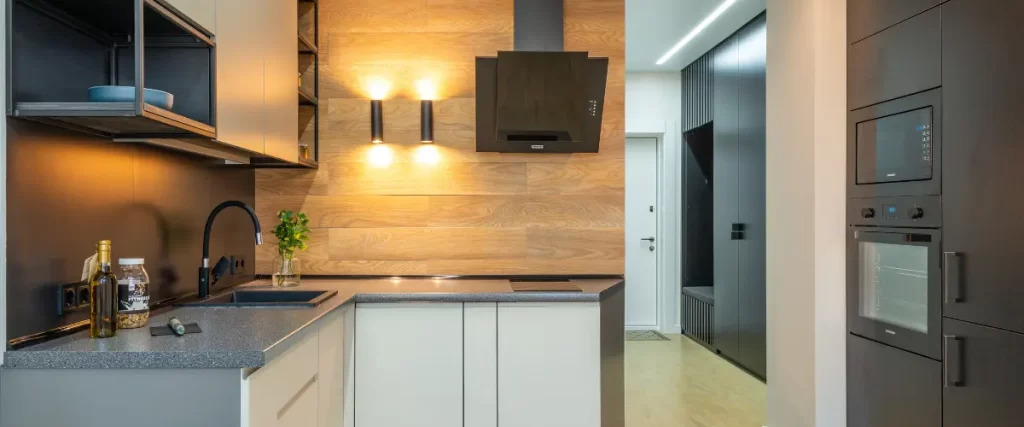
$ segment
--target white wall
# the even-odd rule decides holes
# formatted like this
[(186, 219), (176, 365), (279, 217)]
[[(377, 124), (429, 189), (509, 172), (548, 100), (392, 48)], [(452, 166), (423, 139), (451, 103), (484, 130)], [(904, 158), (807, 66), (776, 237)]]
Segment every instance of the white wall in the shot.
[(768, 0), (767, 117), (767, 265), (768, 393), (767, 418), (769, 427), (841, 427), (846, 425), (845, 384), (845, 225), (846, 9), (845, 0)]
[(626, 72), (626, 136), (655, 136), (659, 138), (659, 234), (657, 243), (659, 260), (659, 329), (664, 332), (678, 333), (680, 329), (679, 307), (680, 281), (679, 258), (680, 238), (679, 227), (681, 208), (680, 186), (681, 172), (680, 135), (681, 101), (681, 74), (677, 72)]

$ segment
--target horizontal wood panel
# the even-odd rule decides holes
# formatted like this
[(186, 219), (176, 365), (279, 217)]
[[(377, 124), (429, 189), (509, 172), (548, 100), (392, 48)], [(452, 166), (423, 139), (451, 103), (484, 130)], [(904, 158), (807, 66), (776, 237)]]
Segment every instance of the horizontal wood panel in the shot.
[(527, 186), (529, 194), (611, 194), (624, 191), (625, 177), (621, 162), (587, 162), (585, 163), (529, 163), (527, 170)]
[(494, 229), (470, 228), (378, 228), (368, 229), (346, 228), (335, 228), (330, 231), (329, 253), (331, 259), (401, 260), (462, 259), (492, 259), (515, 258), (521, 259), (526, 257), (526, 230), (514, 228)]
[[(312, 228), (307, 250), (297, 252), (296, 257), (301, 258), (302, 262), (317, 260), (328, 260), (329, 229), (323, 228)], [(257, 259), (272, 260), (279, 256), (278, 252), (275, 237), (273, 237), (273, 231), (269, 230), (266, 235), (267, 242), (261, 245), (256, 245), (256, 255)]]
[(372, 164), (337, 162), (331, 162), (326, 166), (335, 173), (337, 178), (330, 181), (328, 193), (332, 195), (362, 194), (389, 195), (502, 195), (521, 194), (526, 192), (526, 163), (447, 163), (435, 165), (396, 162), (387, 167), (378, 167)]
[[(566, 0), (564, 17), (566, 50), (588, 50), (591, 56), (610, 58), (599, 154), (476, 153), (475, 58), (513, 49), (513, 0), (320, 0), (320, 108), (319, 171), (265, 170), (257, 171), (257, 210), (261, 220), (274, 225), (276, 212), (284, 208), (308, 213), (315, 242), (303, 257), (304, 274), (375, 275), (496, 274), (622, 274), (623, 269), (625, 106), (624, 0)], [(373, 81), (387, 81), (391, 87), (383, 103), (385, 145), (370, 145), (369, 89)], [(438, 89), (434, 110), (434, 145), (420, 145), (420, 80), (432, 81)], [(257, 271), (268, 272), (275, 253), (272, 244), (258, 250)], [(300, 140), (307, 141), (312, 129), (299, 123)], [(299, 28), (309, 28), (308, 15)], [(309, 72), (303, 84), (309, 87)]]
[(445, 197), (438, 196), (430, 198), (431, 226), (488, 227), (546, 227), (550, 228), (563, 227), (624, 227), (623, 196), (533, 196), (511, 197), (465, 197), (455, 196)]
[(260, 195), (257, 200), (257, 212), (262, 224), (276, 224), (276, 213), (280, 210), (302, 211), (310, 218), (310, 227), (337, 228), (398, 227), (420, 227), (429, 225), (429, 213), (428, 196), (346, 196), (342, 197), (330, 196), (284, 196)]
[(552, 229), (530, 228), (527, 234), (528, 246), (527, 251), (529, 259), (560, 260), (616, 260), (624, 258), (624, 228), (558, 228)]

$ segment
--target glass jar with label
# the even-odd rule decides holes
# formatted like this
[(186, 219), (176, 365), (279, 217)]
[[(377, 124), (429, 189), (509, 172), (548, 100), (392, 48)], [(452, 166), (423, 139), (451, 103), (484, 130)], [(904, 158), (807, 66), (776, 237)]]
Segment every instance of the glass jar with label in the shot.
[(144, 266), (144, 258), (121, 258), (119, 262), (121, 273), (118, 279), (118, 329), (140, 328), (147, 325), (149, 320), (150, 280)]

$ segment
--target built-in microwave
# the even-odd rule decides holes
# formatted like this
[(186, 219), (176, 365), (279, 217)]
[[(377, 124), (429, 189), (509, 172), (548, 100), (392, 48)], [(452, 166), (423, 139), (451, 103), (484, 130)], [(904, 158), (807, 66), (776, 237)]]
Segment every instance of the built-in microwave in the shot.
[(941, 195), (941, 88), (928, 91), (863, 108), (849, 112), (848, 131), (848, 196), (857, 197)]
[(938, 196), (910, 197), (850, 198), (848, 205), (849, 228), (847, 255), (847, 284), (848, 326), (851, 333), (941, 361), (941, 258), (940, 202)]

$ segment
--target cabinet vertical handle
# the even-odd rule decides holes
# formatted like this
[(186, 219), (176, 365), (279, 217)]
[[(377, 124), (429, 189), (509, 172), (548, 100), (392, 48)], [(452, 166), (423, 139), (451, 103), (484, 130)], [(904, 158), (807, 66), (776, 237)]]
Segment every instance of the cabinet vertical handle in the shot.
[(962, 293), (961, 272), (961, 266), (962, 258), (960, 253), (954, 252), (943, 252), (943, 277), (945, 300), (946, 303), (954, 303), (963, 301)]
[(943, 335), (943, 347), (944, 387), (955, 387), (963, 385), (963, 341), (962, 337), (951, 335)]

